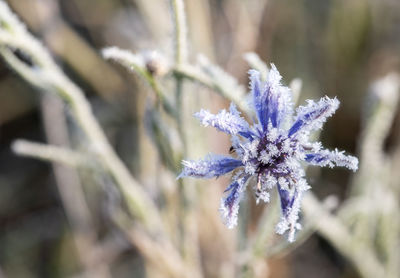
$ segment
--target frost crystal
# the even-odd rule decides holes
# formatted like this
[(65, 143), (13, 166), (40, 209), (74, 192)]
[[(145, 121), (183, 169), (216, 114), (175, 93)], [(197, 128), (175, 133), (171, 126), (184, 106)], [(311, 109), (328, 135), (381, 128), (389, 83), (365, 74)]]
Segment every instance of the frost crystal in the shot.
[(279, 235), (288, 232), (288, 241), (294, 241), (295, 232), (302, 228), (298, 222), (302, 196), (310, 187), (305, 179), (305, 172), (301, 165), (301, 161), (314, 165), (324, 167), (342, 166), (354, 171), (358, 169), (358, 159), (335, 149), (334, 151), (323, 149), (321, 142), (309, 142), (311, 132), (321, 128), (327, 118), (333, 115), (339, 106), (339, 101), (335, 98), (323, 97), (317, 102), (308, 99), (307, 105), (298, 107), (294, 117), (291, 90), (280, 83), (282, 78), (273, 63), (265, 82), (261, 82), (259, 71), (249, 70), (252, 99), (252, 104), (257, 116), (257, 120), (251, 127), (237, 110), (233, 103), (228, 111), (224, 110), (215, 115), (203, 109), (195, 115), (204, 126), (213, 126), (219, 130), (232, 135), (232, 150), (236, 158), (217, 155), (210, 155), (203, 160), (195, 161), (183, 161), (183, 169), (178, 178), (185, 177), (207, 178), (218, 177), (239, 168), (237, 172), (232, 178), (232, 182), (225, 191), (227, 196), (221, 200), (220, 212), (223, 220), (229, 229), (236, 225), (240, 202), (246, 189), (247, 183), (251, 176), (255, 176), (257, 182), (254, 187), (257, 204), (261, 201), (269, 202), (271, 189), (276, 188), (281, 202), (281, 218), (276, 227), (276, 231)]

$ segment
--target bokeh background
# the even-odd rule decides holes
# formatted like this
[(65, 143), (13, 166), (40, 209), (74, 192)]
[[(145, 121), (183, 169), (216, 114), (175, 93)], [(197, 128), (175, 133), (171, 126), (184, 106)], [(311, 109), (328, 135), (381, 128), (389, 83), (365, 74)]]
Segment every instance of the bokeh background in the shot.
[[(341, 100), (341, 107), (334, 117), (328, 121), (322, 134), (322, 141), (326, 147), (336, 147), (356, 155), (363, 110), (366, 102), (368, 89), (372, 81), (390, 72), (398, 72), (400, 64), (400, 1), (394, 0), (187, 0), (186, 5), (189, 30), (190, 49), (192, 53), (202, 53), (246, 85), (248, 65), (243, 58), (245, 52), (255, 51), (264, 61), (275, 63), (287, 84), (294, 78), (301, 78), (303, 86), (300, 103), (309, 98), (317, 98), (323, 95), (336, 96)], [(93, 107), (95, 113), (117, 151), (132, 171), (135, 177), (151, 188), (158, 165), (148, 157), (156, 156), (153, 145), (145, 130), (145, 107), (150, 97), (148, 88), (141, 79), (119, 66), (103, 60), (99, 52), (103, 47), (114, 45), (137, 52), (158, 49), (168, 56), (172, 53), (172, 28), (167, 0), (8, 0), (9, 5), (27, 25), (30, 31), (43, 41), (66, 73), (83, 88)], [(19, 157), (12, 153), (9, 145), (18, 137), (46, 143), (42, 94), (33, 89), (16, 75), (5, 63), (0, 62), (0, 277), (72, 277), (77, 274), (76, 251), (71, 237), (70, 228), (57, 188), (51, 165), (32, 159)], [(271, 259), (269, 277), (359, 277), (350, 264), (323, 238), (314, 235), (288, 255)], [(309, 179), (314, 191), (321, 198), (331, 195), (339, 196), (339, 202), (345, 198), (351, 173), (342, 169), (309, 169)], [(113, 277), (145, 277), (143, 262), (134, 248), (121, 248), (113, 256)], [(95, 220), (100, 235), (107, 230), (107, 218), (102, 215), (104, 197), (91, 187), (94, 178), (88, 178), (91, 210), (96, 212)], [(228, 105), (225, 100), (200, 87), (193, 87), (191, 94), (214, 112)], [(227, 137), (207, 129), (200, 137), (210, 145), (209, 150), (226, 154), (230, 146)], [(384, 146), (389, 154), (399, 142), (399, 117), (398, 113)], [(228, 181), (207, 182), (204, 186), (224, 186)], [(79, 141), (81, 136), (77, 130), (72, 140)], [(74, 122), (68, 122), (70, 129), (74, 131)]]

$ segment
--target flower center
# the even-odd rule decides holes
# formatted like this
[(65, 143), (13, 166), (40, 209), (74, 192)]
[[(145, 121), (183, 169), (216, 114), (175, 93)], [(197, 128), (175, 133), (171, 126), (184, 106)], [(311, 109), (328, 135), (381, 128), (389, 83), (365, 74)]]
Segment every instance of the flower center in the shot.
[(288, 157), (294, 156), (294, 149), (293, 147), (296, 143), (289, 138), (281, 136), (278, 136), (275, 140), (271, 140), (268, 136), (261, 137), (261, 139), (257, 148), (257, 156), (258, 164), (257, 168), (256, 173), (261, 174), (268, 174), (266, 173), (276, 174), (276, 170), (283, 164), (284, 164)]

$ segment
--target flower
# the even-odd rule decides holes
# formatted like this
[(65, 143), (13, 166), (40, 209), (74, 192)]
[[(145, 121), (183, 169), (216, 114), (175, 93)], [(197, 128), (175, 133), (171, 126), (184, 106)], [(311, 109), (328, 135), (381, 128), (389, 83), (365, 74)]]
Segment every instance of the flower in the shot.
[(186, 177), (207, 178), (218, 177), (233, 171), (232, 182), (225, 191), (228, 195), (221, 200), (220, 210), (222, 218), (228, 228), (233, 228), (237, 223), (237, 217), (240, 203), (250, 179), (254, 176), (255, 184), (254, 188), (257, 204), (261, 201), (268, 202), (270, 198), (270, 191), (276, 187), (279, 194), (281, 206), (281, 216), (280, 221), (276, 226), (276, 232), (281, 235), (288, 231), (288, 241), (294, 241), (295, 231), (302, 228), (298, 222), (302, 196), (310, 187), (305, 178), (305, 171), (302, 166), (302, 162), (323, 167), (343, 166), (354, 171), (358, 169), (358, 158), (346, 155), (336, 149), (332, 151), (323, 149), (321, 142), (310, 142), (310, 134), (314, 131), (320, 129), (327, 118), (334, 114), (339, 106), (339, 101), (335, 98), (323, 97), (317, 102), (308, 99), (307, 105), (298, 107), (294, 117), (291, 90), (281, 84), (281, 75), (272, 63), (266, 82), (261, 82), (259, 72), (255, 70), (249, 70), (252, 105), (255, 111), (257, 120), (251, 125), (242, 117), (234, 104), (230, 105), (229, 111), (223, 110), (215, 115), (206, 110), (202, 110), (194, 115), (205, 126), (212, 126), (223, 132), (231, 135), (232, 149), (235, 157), (216, 155), (209, 155), (204, 159), (196, 161), (183, 160), (183, 169), (178, 178)]

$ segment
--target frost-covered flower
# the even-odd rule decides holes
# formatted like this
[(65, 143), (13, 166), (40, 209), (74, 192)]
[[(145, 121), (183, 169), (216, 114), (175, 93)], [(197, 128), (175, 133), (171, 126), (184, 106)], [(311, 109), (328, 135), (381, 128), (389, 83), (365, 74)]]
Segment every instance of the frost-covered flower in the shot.
[(183, 169), (179, 177), (211, 178), (220, 176), (235, 170), (231, 183), (225, 191), (228, 195), (221, 200), (220, 212), (223, 219), (228, 228), (232, 228), (236, 225), (240, 201), (244, 193), (250, 177), (255, 177), (255, 192), (257, 203), (261, 201), (268, 202), (270, 198), (270, 191), (276, 187), (279, 194), (281, 206), (281, 218), (276, 227), (276, 233), (283, 234), (289, 230), (288, 240), (293, 242), (295, 231), (301, 228), (298, 222), (302, 196), (310, 187), (305, 179), (305, 173), (301, 162), (319, 166), (343, 166), (355, 171), (358, 167), (358, 159), (337, 150), (332, 151), (323, 149), (320, 142), (310, 142), (309, 136), (311, 132), (321, 128), (326, 119), (334, 114), (339, 105), (339, 101), (335, 98), (323, 97), (317, 102), (308, 99), (307, 105), (298, 107), (294, 116), (290, 89), (281, 84), (281, 75), (272, 63), (266, 82), (261, 82), (260, 73), (254, 70), (249, 71), (253, 107), (258, 118), (251, 127), (232, 103), (229, 111), (223, 110), (216, 115), (204, 110), (194, 114), (204, 126), (213, 126), (219, 130), (231, 135), (232, 149), (235, 157), (216, 155), (210, 155), (200, 161), (183, 161)]

